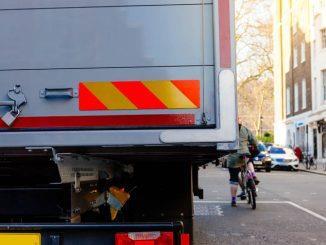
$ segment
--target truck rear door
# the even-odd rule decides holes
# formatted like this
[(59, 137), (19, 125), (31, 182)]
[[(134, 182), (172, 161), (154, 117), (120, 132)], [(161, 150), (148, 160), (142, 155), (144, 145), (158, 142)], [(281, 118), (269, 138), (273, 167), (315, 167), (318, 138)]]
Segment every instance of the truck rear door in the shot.
[[(5, 0), (0, 3), (0, 16), (1, 30), (0, 47), (1, 51), (0, 68), (0, 107), (2, 138), (0, 146), (85, 145), (107, 145), (198, 143), (235, 142), (236, 137), (234, 133), (236, 116), (235, 107), (234, 50), (232, 20), (232, 1), (216, 0), (147, 0), (105, 1), (99, 0), (49, 1), (31, 0), (27, 1)], [(6, 102), (14, 100), (9, 95), (18, 92), (27, 100), (16, 108)], [(224, 76), (228, 81), (221, 86), (219, 77), (223, 70), (224, 65), (226, 69)], [(218, 135), (210, 136), (213, 132), (205, 129), (220, 129)], [(79, 135), (82, 129), (83, 138)]]

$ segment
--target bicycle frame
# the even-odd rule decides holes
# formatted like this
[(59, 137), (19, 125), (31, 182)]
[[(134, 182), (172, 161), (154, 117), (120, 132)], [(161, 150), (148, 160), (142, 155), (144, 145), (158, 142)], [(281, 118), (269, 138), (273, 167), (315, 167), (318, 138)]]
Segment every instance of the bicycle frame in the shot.
[(250, 161), (250, 159), (247, 160), (245, 157), (245, 165), (241, 170), (241, 182), (241, 187), (244, 192), (245, 190), (246, 195), (248, 199), (248, 204), (250, 204), (251, 205), (252, 209), (256, 209), (256, 188), (252, 173), (248, 170), (248, 166), (247, 166)]
[(309, 154), (305, 154), (304, 161), (307, 170), (311, 169), (311, 167), (315, 167), (313, 168), (317, 170), (317, 163), (313, 156), (310, 155), (312, 154), (307, 153)]

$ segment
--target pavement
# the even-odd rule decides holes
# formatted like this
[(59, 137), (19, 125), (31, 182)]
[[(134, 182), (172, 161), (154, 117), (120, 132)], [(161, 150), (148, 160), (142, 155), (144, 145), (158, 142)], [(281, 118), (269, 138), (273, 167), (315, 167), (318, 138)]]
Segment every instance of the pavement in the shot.
[(194, 236), (194, 245), (225, 244), (317, 244), (326, 244), (326, 176), (309, 173), (300, 171), (296, 172), (290, 171), (272, 171), (271, 173), (259, 172), (257, 174), (261, 181), (259, 187), (257, 209), (253, 211), (246, 202), (239, 202), (237, 208), (230, 207), (230, 201), (228, 181), (228, 170), (210, 165), (204, 170), (200, 170), (199, 182), (204, 191), (204, 200), (195, 199)]
[(299, 171), (309, 172), (311, 173), (323, 175), (326, 175), (326, 165), (322, 164), (318, 164), (317, 167), (318, 168), (312, 167), (310, 169), (306, 169), (306, 165), (302, 163), (300, 163), (299, 166)]

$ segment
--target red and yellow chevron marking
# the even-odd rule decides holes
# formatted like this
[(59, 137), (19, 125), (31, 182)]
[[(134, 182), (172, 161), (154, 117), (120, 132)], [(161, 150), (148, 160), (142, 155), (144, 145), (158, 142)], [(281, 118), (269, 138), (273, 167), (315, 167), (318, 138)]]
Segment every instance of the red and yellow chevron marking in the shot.
[(81, 82), (79, 85), (79, 110), (126, 110), (161, 109), (195, 109), (200, 107), (200, 80), (156, 80), (154, 81), (123, 81), (101, 82), (93, 81)]

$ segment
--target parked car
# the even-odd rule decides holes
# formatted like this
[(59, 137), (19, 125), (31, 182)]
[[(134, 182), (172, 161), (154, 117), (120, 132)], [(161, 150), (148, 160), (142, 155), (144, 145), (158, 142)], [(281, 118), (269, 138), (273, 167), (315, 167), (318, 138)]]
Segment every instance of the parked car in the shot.
[(258, 146), (258, 150), (260, 151), (259, 155), (254, 158), (253, 160), (254, 168), (258, 170), (263, 169), (267, 172), (270, 172), (272, 167), (272, 160), (268, 152), (266, 147), (263, 143), (259, 143)]
[(274, 144), (272, 143), (266, 143), (264, 144), (267, 149), (269, 149), (269, 148), (274, 146)]
[(221, 157), (218, 159), (219, 163), (218, 165), (215, 166), (221, 165), (222, 168), (227, 168), (227, 159), (228, 155), (224, 155), (226, 156)]
[[(268, 152), (267, 153), (267, 149), (263, 143), (259, 143), (258, 145), (258, 149), (260, 152), (258, 156), (253, 159), (253, 163), (256, 170), (264, 169), (266, 172), (270, 172), (271, 170), (272, 161), (270, 156)], [(226, 168), (227, 166), (227, 159), (228, 155), (227, 155), (218, 159), (219, 161), (217, 165), (216, 163), (216, 166), (221, 165), (222, 168)]]
[(293, 170), (297, 170), (299, 165), (299, 160), (292, 149), (284, 147), (278, 147), (274, 146), (269, 149), (269, 153), (272, 159), (272, 169), (282, 169)]

